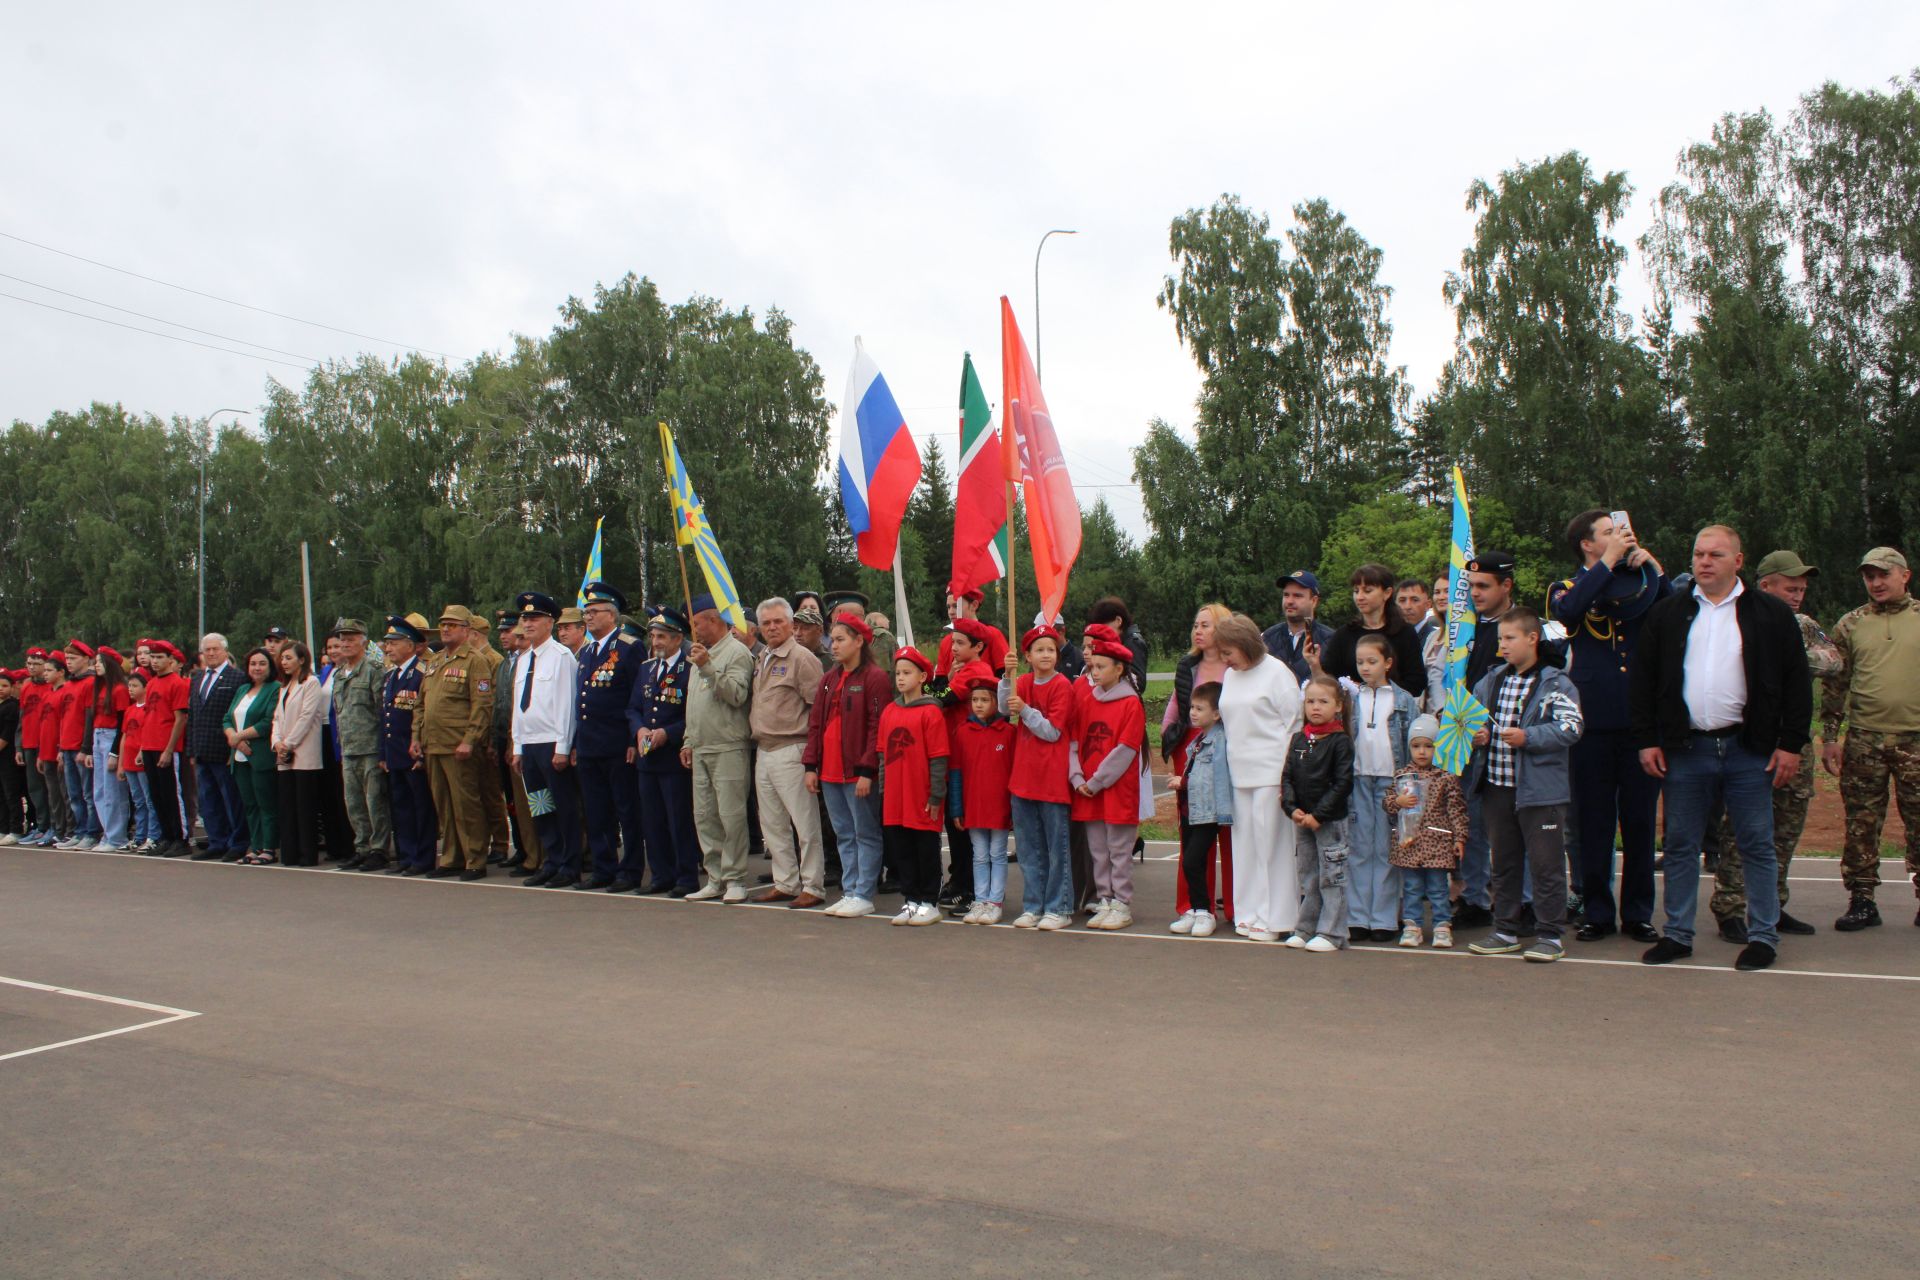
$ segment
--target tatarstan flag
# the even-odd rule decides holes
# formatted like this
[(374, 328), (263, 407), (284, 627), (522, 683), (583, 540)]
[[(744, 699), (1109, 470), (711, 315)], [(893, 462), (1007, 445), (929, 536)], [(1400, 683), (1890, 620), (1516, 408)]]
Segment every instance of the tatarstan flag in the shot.
[(1003, 372), (1002, 452), (1005, 475), (1018, 478), (1023, 486), (1030, 552), (1043, 610), (1050, 617), (1059, 614), (1067, 592), (1068, 578), (1081, 546), (1081, 516), (1065, 461), (1032, 361), (1019, 332), (1009, 300), (1002, 296)]
[(1007, 482), (1002, 463), (1000, 433), (994, 428), (991, 410), (969, 355), (964, 356), (959, 402), (959, 470), (955, 512), (951, 581), (947, 590), (956, 597), (1003, 577), (1007, 558)]

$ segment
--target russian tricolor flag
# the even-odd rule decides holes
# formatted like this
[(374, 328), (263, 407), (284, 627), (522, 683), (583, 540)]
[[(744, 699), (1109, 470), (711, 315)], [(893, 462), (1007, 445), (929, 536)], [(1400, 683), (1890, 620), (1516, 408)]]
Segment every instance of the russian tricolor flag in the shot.
[(857, 540), (859, 561), (871, 569), (884, 570), (893, 568), (900, 528), (910, 499), (921, 478), (921, 460), (903, 414), (878, 368), (858, 338), (846, 397), (841, 406), (841, 445), (838, 470), (843, 509)]

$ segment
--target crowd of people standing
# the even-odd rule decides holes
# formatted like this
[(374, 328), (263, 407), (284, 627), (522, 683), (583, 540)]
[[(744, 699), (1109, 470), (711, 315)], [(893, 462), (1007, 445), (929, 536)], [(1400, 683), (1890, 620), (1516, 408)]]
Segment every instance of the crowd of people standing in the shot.
[[(1148, 648), (1123, 601), (1100, 600), (1077, 633), (1043, 616), (1015, 642), (978, 616), (979, 592), (953, 596), (937, 656), (899, 645), (857, 592), (769, 598), (737, 629), (707, 595), (631, 617), (617, 588), (594, 581), (572, 609), (532, 590), (488, 620), (464, 606), (386, 617), (376, 640), (359, 619), (339, 619), (319, 656), (276, 627), (237, 660), (223, 635), (204, 635), (192, 657), (165, 638), (29, 649), (24, 670), (0, 671), (0, 843), (60, 848), (478, 880), (497, 867), (535, 887), (772, 904), (857, 918), (898, 893), (897, 925), (1011, 922), (1016, 928), (1125, 930), (1136, 923), (1132, 862), (1156, 806), (1145, 709)], [(1878, 926), (1879, 840), (1891, 783), (1908, 823), (1907, 871), (1920, 893), (1920, 623), (1902, 554), (1876, 547), (1858, 565), (1866, 600), (1826, 635), (1801, 608), (1817, 569), (1787, 550), (1762, 557), (1750, 589), (1739, 535), (1719, 524), (1699, 531), (1687, 573), (1671, 579), (1616, 512), (1579, 514), (1566, 532), (1575, 565), (1536, 612), (1514, 600), (1515, 558), (1488, 548), (1464, 567), (1475, 619), (1462, 653), (1448, 651), (1445, 587), (1365, 564), (1350, 575), (1353, 618), (1334, 628), (1320, 622), (1321, 581), (1307, 570), (1280, 577), (1283, 619), (1266, 629), (1220, 602), (1199, 608), (1158, 731), (1179, 815), (1181, 861), (1171, 931), (1203, 938), (1227, 922), (1243, 937), (1325, 954), (1358, 942), (1453, 947), (1455, 929), (1485, 930), (1468, 949), (1546, 962), (1617, 933), (1645, 944), (1650, 965), (1691, 955), (1703, 851), (1717, 878), (1709, 909), (1743, 970), (1768, 967), (1786, 935), (1815, 931), (1787, 912), (1788, 872), (1820, 766), (1837, 775), (1847, 815), (1842, 932)], [(1466, 685), (1489, 714), (1458, 777), (1435, 763), (1448, 668), (1463, 657)], [(1812, 745), (1813, 676), (1824, 680), (1822, 749)], [(749, 884), (753, 846), (770, 856), (771, 873)], [(1655, 927), (1656, 875), (1664, 875), (1664, 918)]]

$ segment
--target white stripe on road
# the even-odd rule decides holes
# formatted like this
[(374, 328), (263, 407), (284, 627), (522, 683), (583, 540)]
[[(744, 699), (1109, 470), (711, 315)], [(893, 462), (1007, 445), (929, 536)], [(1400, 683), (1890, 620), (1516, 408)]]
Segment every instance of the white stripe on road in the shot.
[(61, 996), (84, 999), (162, 1014), (166, 1016), (123, 1027), (48, 1044), (0, 1054), (0, 1061), (23, 1057), (150, 1028), (203, 1015), (197, 1012), (123, 998), (8, 977), (0, 977), (0, 983)]

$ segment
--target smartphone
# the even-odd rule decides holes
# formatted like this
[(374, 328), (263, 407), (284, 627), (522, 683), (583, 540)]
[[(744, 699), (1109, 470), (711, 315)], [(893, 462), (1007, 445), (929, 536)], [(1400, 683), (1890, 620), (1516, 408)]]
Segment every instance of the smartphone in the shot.
[(1616, 532), (1631, 532), (1631, 525), (1628, 512), (1624, 510), (1616, 510), (1609, 513)]

